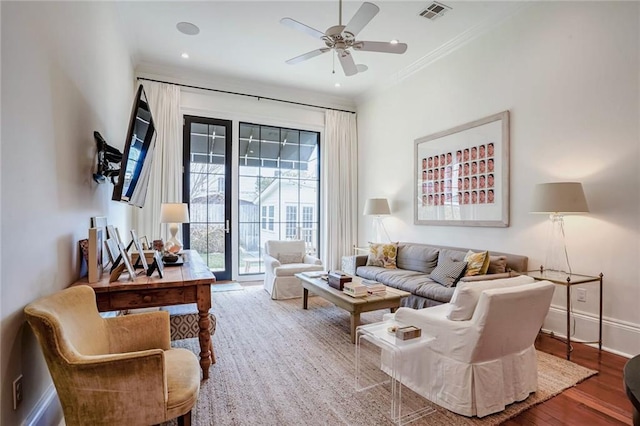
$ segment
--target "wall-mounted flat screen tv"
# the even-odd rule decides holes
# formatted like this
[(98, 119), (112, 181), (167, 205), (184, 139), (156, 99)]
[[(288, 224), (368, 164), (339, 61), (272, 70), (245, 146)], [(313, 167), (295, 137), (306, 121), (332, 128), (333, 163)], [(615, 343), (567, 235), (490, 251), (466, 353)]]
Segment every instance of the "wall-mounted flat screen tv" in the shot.
[(144, 206), (151, 169), (156, 134), (154, 123), (143, 86), (139, 85), (131, 114), (118, 180), (113, 191), (112, 200), (124, 202), (139, 207)]

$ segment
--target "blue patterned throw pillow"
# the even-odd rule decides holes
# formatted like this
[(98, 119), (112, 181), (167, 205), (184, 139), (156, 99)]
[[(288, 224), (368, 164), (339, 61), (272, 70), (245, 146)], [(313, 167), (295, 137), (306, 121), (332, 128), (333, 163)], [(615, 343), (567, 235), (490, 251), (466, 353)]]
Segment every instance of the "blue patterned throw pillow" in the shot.
[(467, 264), (465, 261), (455, 261), (449, 258), (446, 258), (439, 262), (435, 269), (430, 274), (431, 279), (440, 284), (446, 287), (453, 287), (464, 274)]

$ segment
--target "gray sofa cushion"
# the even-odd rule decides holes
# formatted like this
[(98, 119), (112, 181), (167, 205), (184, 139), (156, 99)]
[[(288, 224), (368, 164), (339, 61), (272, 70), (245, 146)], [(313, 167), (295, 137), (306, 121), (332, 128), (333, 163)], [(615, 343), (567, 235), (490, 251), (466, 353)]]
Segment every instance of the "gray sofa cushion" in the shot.
[(428, 299), (435, 300), (442, 303), (448, 303), (451, 299), (455, 290), (455, 287), (446, 287), (440, 284), (433, 282), (429, 283), (426, 283), (416, 288), (416, 289), (413, 293), (417, 295)]
[(440, 249), (438, 257), (438, 265), (449, 259), (456, 261), (463, 261), (467, 251), (462, 251), (447, 249)]
[(376, 276), (380, 273), (386, 271), (390, 271), (382, 267), (372, 266), (361, 266), (356, 269), (356, 275), (365, 279), (377, 280)]
[[(422, 277), (422, 281), (423, 280), (429, 279), (424, 273), (413, 271), (398, 269), (394, 270), (387, 270), (380, 272), (377, 276), (377, 280), (389, 286), (403, 290), (408, 291), (412, 291), (403, 289), (404, 284), (409, 278), (416, 277)], [(416, 287), (414, 285), (408, 288)]]
[(397, 268), (402, 269), (422, 272), (429, 274), (437, 265), (439, 249), (419, 244), (403, 243), (398, 245), (397, 264)]

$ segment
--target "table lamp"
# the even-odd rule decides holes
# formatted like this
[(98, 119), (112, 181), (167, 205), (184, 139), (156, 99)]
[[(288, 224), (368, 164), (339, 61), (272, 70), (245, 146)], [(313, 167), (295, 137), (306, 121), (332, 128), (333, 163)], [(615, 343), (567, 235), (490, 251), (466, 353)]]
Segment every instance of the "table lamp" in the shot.
[(189, 223), (189, 217), (188, 208), (186, 203), (162, 203), (160, 221), (162, 223), (169, 223), (169, 229), (171, 237), (170, 237), (165, 245), (169, 252), (178, 253), (183, 247), (182, 242), (177, 238), (178, 224)]
[(372, 198), (365, 201), (364, 215), (370, 215), (374, 216), (373, 222), (375, 242), (382, 242), (383, 234), (386, 239), (386, 242), (390, 242), (390, 239), (382, 221), (383, 216), (391, 214), (388, 202), (386, 198)]
[(565, 242), (564, 219), (565, 214), (589, 213), (589, 211), (582, 184), (578, 182), (556, 182), (536, 185), (533, 192), (533, 199), (531, 213), (547, 213), (552, 223), (552, 231), (546, 255), (545, 269), (557, 272), (563, 272), (571, 274), (571, 269)]

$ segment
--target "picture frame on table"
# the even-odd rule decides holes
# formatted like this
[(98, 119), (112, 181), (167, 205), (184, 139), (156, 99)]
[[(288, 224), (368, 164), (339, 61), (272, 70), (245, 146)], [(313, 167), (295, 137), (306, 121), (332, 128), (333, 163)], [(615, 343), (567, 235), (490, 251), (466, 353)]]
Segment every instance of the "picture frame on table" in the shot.
[[(90, 218), (90, 227), (99, 229), (102, 237), (103, 241), (106, 241), (107, 237), (107, 218), (103, 216), (96, 216)], [(101, 265), (105, 266), (109, 263), (110, 259), (108, 256), (106, 251), (101, 248), (100, 252), (102, 256)]]
[(150, 250), (150, 246), (148, 240), (149, 239), (145, 236), (143, 236), (139, 238), (143, 250)]
[(118, 245), (121, 257), (124, 265), (126, 269), (130, 276), (130, 280), (134, 280), (136, 276), (135, 268), (134, 270), (131, 260), (127, 251), (125, 247), (122, 243), (119, 243)]
[(100, 228), (89, 228), (88, 233), (88, 247), (87, 270), (87, 278), (89, 283), (96, 283), (101, 279), (103, 270), (103, 233), (104, 229)]
[(509, 227), (509, 154), (510, 150), (509, 123), (509, 110), (414, 140), (414, 224), (423, 225)]
[(131, 230), (130, 233), (132, 238), (132, 242), (134, 247), (138, 254), (138, 259), (133, 267), (136, 267), (139, 263), (142, 267), (146, 274), (149, 268), (144, 252), (142, 245), (139, 239), (135, 230)]

